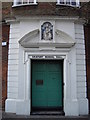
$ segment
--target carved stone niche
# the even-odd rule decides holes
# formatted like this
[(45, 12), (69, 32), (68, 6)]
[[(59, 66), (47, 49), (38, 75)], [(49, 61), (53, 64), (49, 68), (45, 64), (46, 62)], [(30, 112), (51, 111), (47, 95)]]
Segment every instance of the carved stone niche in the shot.
[(53, 25), (49, 22), (44, 22), (42, 26), (41, 24), (41, 40), (51, 40), (49, 41), (53, 40)]

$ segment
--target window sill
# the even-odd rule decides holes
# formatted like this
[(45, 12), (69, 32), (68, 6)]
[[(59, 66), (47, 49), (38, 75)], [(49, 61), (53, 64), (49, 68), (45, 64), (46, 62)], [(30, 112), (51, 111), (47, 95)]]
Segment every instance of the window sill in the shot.
[(67, 4), (63, 4), (59, 3), (61, 4), (57, 3), (56, 5), (59, 6), (66, 6), (75, 7), (79, 7), (77, 8), (81, 7), (78, 5), (79, 6)]
[(11, 6), (13, 7), (17, 7), (22, 6), (33, 5), (37, 5), (39, 3), (28, 3), (26, 4), (19, 4)]

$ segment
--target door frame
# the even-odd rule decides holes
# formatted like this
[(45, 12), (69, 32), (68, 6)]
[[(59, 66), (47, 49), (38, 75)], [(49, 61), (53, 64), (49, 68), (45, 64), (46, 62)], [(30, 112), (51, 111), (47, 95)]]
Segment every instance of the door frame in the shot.
[[(30, 72), (31, 76), (31, 84), (30, 82), (31, 87), (30, 85), (31, 91), (30, 89), (31, 93), (31, 113), (35, 111), (45, 111), (49, 111), (49, 110), (52, 111), (56, 111), (54, 110), (59, 111), (64, 111), (64, 84), (63, 75), (63, 71), (64, 67), (63, 69), (64, 64), (64, 60), (62, 59), (31, 59), (31, 63), (30, 61), (31, 65), (31, 74)], [(62, 61), (62, 107), (56, 108), (48, 108), (49, 109), (47, 110), (47, 107), (46, 109), (41, 109), (43, 108), (38, 109), (34, 109), (33, 111), (32, 106), (32, 62), (35, 61), (41, 61), (39, 60), (44, 61), (48, 61), (46, 60), (51, 61)]]
[[(76, 55), (75, 51), (69, 50), (71, 49), (65, 48), (67, 49), (62, 49), (54, 51), (39, 51), (41, 50), (35, 51), (37, 50), (33, 51), (23, 51), (22, 53), (22, 57), (20, 58), (23, 62), (24, 64), (23, 68), (21, 63), (20, 65), (20, 68), (22, 68), (22, 70), (26, 72), (23, 72), (24, 76), (24, 83), (23, 83), (25, 88), (24, 90), (25, 92), (23, 93), (25, 97), (23, 98), (26, 100), (24, 100), (27, 105), (28, 109), (28, 114), (30, 114), (32, 110), (31, 105), (31, 60), (35, 59), (42, 60), (47, 60), (45, 59), (52, 60), (63, 60), (63, 85), (64, 83), (63, 88), (63, 110), (66, 116), (67, 115), (71, 112), (73, 112), (71, 111), (73, 110), (69, 109), (71, 105), (73, 109), (75, 107), (76, 112), (78, 108), (77, 92), (75, 91), (77, 91), (76, 86), (77, 85), (76, 82), (76, 63), (75, 65), (76, 58), (75, 60), (76, 56)], [(22, 84), (22, 81), (20, 81), (20, 84)], [(21, 92), (20, 89), (19, 92)], [(23, 106), (25, 106), (24, 103)], [(24, 66), (24, 70), (23, 69)], [(72, 80), (73, 78), (73, 82)], [(74, 85), (73, 83), (74, 81)]]

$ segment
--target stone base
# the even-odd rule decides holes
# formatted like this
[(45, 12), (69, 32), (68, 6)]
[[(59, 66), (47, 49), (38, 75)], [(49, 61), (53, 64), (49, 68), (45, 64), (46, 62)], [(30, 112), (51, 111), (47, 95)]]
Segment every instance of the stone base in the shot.
[[(75, 99), (75, 100), (70, 101), (72, 100), (65, 100), (64, 103), (64, 108), (65, 116), (75, 116), (84, 115), (88, 115), (88, 99), (78, 99), (80, 100)], [(5, 103), (5, 112), (16, 113), (18, 115), (30, 115), (30, 110), (31, 112), (30, 105), (30, 100), (21, 100), (17, 99), (19, 100), (13, 99), (7, 99)]]
[(65, 116), (78, 116), (79, 115), (78, 106), (78, 101), (76, 99), (72, 101), (70, 100), (65, 100), (65, 107), (64, 108)]
[(30, 100), (21, 100), (11, 99), (7, 99), (5, 103), (5, 112), (16, 113), (18, 115), (30, 115)]
[(16, 99), (6, 99), (5, 104), (5, 112), (16, 113), (16, 101), (17, 103)]
[(18, 100), (16, 106), (16, 114), (19, 115), (30, 115), (30, 100), (24, 100), (26, 101), (22, 100)]
[(79, 114), (82, 115), (88, 115), (89, 112), (88, 107), (88, 99), (80, 99), (78, 100), (79, 104)]

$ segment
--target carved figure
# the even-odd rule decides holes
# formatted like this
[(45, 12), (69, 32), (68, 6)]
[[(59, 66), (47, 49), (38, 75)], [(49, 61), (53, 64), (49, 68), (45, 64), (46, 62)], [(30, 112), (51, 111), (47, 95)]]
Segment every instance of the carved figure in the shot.
[(44, 23), (42, 26), (42, 39), (45, 40), (52, 40), (53, 38), (53, 28), (51, 24), (52, 23), (46, 22), (48, 23)]
[(47, 24), (43, 34), (43, 39), (46, 40), (51, 40), (51, 31), (48, 25), (49, 24)]

